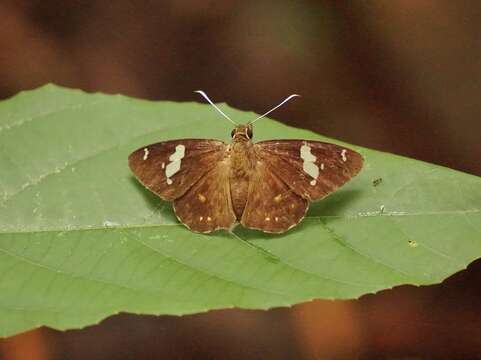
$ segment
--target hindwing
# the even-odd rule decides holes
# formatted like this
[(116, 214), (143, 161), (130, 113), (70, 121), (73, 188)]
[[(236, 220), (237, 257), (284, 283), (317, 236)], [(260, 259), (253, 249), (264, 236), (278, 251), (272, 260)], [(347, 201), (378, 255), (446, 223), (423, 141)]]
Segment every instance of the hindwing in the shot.
[(236, 216), (233, 209), (232, 204), (229, 181), (230, 168), (227, 160), (216, 163), (215, 167), (202, 177), (182, 196), (174, 201), (173, 206), (176, 214), (180, 221), (190, 229), (197, 232), (210, 232), (219, 229), (231, 229), (236, 221)]
[(308, 201), (300, 196), (274, 173), (265, 161), (257, 161), (256, 167), (249, 184), (247, 202), (240, 223), (246, 227), (261, 230), (267, 232), (278, 233), (286, 231), (301, 221), (305, 214), (309, 205)]

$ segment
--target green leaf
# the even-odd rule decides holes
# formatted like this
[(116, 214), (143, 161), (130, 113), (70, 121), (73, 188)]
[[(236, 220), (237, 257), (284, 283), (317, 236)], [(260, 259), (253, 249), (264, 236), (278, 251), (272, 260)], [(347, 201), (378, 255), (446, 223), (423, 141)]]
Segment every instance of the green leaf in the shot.
[[(205, 137), (229, 140), (230, 125), (208, 105), (193, 103), (149, 102), (116, 95), (90, 94), (49, 85), (20, 95), (0, 103), (0, 335), (7, 336), (43, 325), (59, 329), (83, 327), (119, 312), (150, 314), (184, 314), (231, 307), (263, 309), (289, 305), (315, 298), (341, 299), (354, 298), (401, 284), (435, 284), (463, 268), (481, 255), (481, 178), (437, 166), (371, 150), (354, 147), (364, 155), (366, 162), (361, 174), (340, 190), (321, 202), (312, 205), (307, 218), (298, 226), (282, 236), (274, 236), (237, 227), (234, 233), (221, 232), (211, 235), (194, 234), (178, 223), (169, 204), (161, 201), (137, 183), (127, 167), (127, 155), (137, 147), (162, 140), (186, 137)], [(256, 124), (255, 139), (284, 138), (327, 139), (307, 131), (291, 128), (265, 118)], [(239, 122), (245, 122), (256, 116), (222, 105), (223, 109)], [(374, 187), (373, 180), (382, 177), (382, 182)]]

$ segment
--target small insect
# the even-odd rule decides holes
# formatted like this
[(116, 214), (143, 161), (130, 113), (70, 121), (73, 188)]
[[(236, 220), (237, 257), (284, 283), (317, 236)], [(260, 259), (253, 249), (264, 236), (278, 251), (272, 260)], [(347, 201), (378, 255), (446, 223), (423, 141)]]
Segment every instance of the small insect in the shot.
[(416, 241), (412, 240), (408, 240), (408, 245), (413, 248), (415, 248), (419, 245), (418, 244)]
[(382, 178), (377, 178), (373, 180), (372, 183), (374, 187), (375, 187), (381, 184), (383, 180)]
[(211, 139), (183, 139), (166, 141), (142, 147), (130, 154), (129, 159), (130, 169), (144, 186), (164, 200), (173, 202), (173, 207), (177, 218), (192, 231), (206, 233), (221, 229), (230, 229), (239, 222), (245, 227), (271, 233), (282, 233), (292, 228), (302, 220), (306, 213), (310, 202), (322, 199), (354, 177), (362, 169), (363, 159), (359, 153), (334, 144), (308, 140), (272, 140), (253, 143), (253, 123), (276, 109), (297, 95), (293, 94), (272, 109), (247, 124), (238, 125), (219, 109), (203, 91), (197, 91), (223, 116), (235, 125), (231, 133), (232, 140), (230, 144)]

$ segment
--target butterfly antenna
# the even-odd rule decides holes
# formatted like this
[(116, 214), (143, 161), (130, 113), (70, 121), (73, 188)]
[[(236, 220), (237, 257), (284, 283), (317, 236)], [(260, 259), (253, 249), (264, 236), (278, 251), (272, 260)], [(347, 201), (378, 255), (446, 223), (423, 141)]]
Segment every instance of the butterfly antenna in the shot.
[(196, 90), (198, 91), (193, 91), (200, 94), (216, 109), (216, 110), (228, 120), (235, 125), (238, 125), (231, 119), (220, 109), (211, 101), (205, 92), (201, 90)]
[(253, 120), (248, 123), (251, 124), (252, 124), (258, 120), (266, 116), (287, 102), (292, 98), (300, 96), (301, 95), (296, 94), (292, 94), (284, 100), (279, 104), (262, 115)]

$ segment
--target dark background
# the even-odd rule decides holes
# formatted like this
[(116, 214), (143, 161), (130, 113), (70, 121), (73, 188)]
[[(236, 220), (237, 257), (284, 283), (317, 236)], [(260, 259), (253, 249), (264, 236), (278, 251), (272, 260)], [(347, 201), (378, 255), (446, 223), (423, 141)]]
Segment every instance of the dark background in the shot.
[[(71, 87), (158, 100), (203, 101), (192, 90), (203, 89), (216, 101), (224, 101), (235, 107), (262, 113), (291, 93), (303, 95), (272, 115), (278, 120), (359, 145), (395, 153), (443, 165), (481, 176), (481, 134), (481, 2), (413, 0), (368, 1), (208, 0), (24, 1), (0, 0), (0, 98), (7, 98), (22, 90), (34, 88), (49, 82)], [(117, 315), (87, 329), (61, 332), (41, 328), (0, 342), (0, 359), (144, 359), (155, 358), (350, 359), (481, 359), (481, 261), (437, 286), (421, 287), (404, 286), (351, 301), (314, 301), (289, 308), (264, 311), (225, 310), (184, 317)]]

